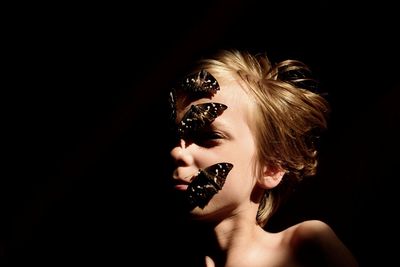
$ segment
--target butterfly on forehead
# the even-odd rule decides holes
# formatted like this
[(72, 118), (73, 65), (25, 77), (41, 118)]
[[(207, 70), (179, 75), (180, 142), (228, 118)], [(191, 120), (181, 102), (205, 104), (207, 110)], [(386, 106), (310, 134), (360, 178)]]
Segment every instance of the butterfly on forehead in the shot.
[[(204, 97), (209, 98), (215, 94), (220, 88), (219, 84), (215, 77), (205, 70), (202, 70), (196, 73), (188, 75), (183, 79), (170, 91), (169, 96), (170, 119), (174, 126), (176, 117), (176, 103), (177, 99), (183, 96), (186, 97), (188, 96), (193, 99), (199, 99)], [(215, 114), (214, 110), (215, 108), (220, 109), (219, 105), (216, 107), (208, 104), (206, 105), (198, 105), (198, 109), (196, 108), (191, 108), (190, 113), (187, 118), (191, 115), (198, 117), (204, 117), (204, 120), (195, 120), (198, 121), (211, 121), (215, 119), (213, 114)], [(205, 113), (202, 111), (207, 111), (208, 109), (211, 113)], [(193, 122), (191, 126), (195, 126)], [(219, 111), (216, 112), (219, 114)], [(213, 110), (209, 109), (213, 108)]]
[(189, 92), (196, 93), (215, 94), (220, 88), (218, 83), (215, 77), (205, 70), (202, 70), (198, 72), (197, 73), (186, 76), (180, 84), (180, 87), (184, 90)]
[(191, 105), (190, 109), (187, 111), (182, 119), (178, 124), (178, 135), (182, 137), (191, 135), (197, 131), (212, 123), (227, 107), (226, 105), (219, 103), (213, 102), (204, 103), (195, 105)]
[(193, 179), (186, 190), (190, 206), (194, 208), (194, 207), (198, 206), (202, 208), (208, 203), (213, 196), (221, 190), (225, 182), (227, 176), (231, 169), (233, 168), (233, 164), (230, 163), (222, 162), (210, 166), (200, 171)]
[(185, 95), (197, 99), (204, 97), (210, 97), (216, 93), (220, 88), (217, 79), (204, 69), (196, 73), (188, 75), (183, 79), (179, 81), (173, 89), (169, 93), (169, 97), (168, 101), (171, 114), (171, 120), (175, 125), (176, 113), (176, 102), (179, 95)]

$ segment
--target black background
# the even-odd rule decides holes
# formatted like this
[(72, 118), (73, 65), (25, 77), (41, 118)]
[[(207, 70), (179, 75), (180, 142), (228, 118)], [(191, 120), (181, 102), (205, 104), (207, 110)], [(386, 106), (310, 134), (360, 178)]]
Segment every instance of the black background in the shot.
[(3, 35), (3, 72), (6, 83), (3, 88), (3, 140), (4, 166), (1, 181), (1, 257), (10, 264), (24, 263), (55, 266), (80, 263), (93, 264), (136, 264), (141, 261), (149, 265), (166, 264), (184, 256), (186, 245), (176, 234), (191, 235), (170, 205), (167, 178), (167, 156), (163, 101), (171, 83), (191, 60), (219, 48), (237, 48), (268, 53), (273, 62), (289, 58), (299, 59), (307, 63), (319, 78), (332, 106), (330, 126), (321, 143), (320, 168), (318, 175), (305, 181), (267, 226), (268, 230), (276, 231), (304, 219), (321, 219), (330, 224), (363, 266), (385, 266), (397, 259), (396, 248), (385, 241), (398, 239), (395, 220), (397, 207), (399, 113), (398, 108), (399, 87), (398, 76), (398, 21), (395, 5), (381, 1), (377, 4), (349, 3), (342, 1), (283, 1), (279, 4), (271, 1), (234, 1), (176, 2), (128, 4), (29, 4), (5, 7), (6, 16)]

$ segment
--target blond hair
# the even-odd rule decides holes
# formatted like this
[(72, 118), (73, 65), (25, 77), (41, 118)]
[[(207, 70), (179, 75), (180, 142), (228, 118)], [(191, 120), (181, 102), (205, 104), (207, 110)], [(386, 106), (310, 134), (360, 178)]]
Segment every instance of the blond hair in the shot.
[(273, 215), (283, 199), (292, 187), (293, 183), (298, 182), (304, 177), (314, 175), (317, 167), (317, 150), (313, 139), (318, 136), (318, 131), (326, 128), (329, 104), (320, 94), (314, 91), (317, 87), (316, 81), (311, 78), (311, 72), (305, 64), (296, 60), (286, 60), (274, 65), (269, 60), (266, 54), (252, 54), (248, 52), (235, 50), (222, 50), (212, 57), (200, 60), (196, 66), (197, 70), (204, 69), (218, 75), (229, 74), (236, 75), (243, 83), (254, 103), (252, 113), (253, 128), (257, 147), (257, 166), (267, 166), (271, 168), (281, 168), (286, 172), (282, 182), (276, 187), (265, 192), (260, 204), (257, 215), (257, 223), (264, 227), (269, 219)]

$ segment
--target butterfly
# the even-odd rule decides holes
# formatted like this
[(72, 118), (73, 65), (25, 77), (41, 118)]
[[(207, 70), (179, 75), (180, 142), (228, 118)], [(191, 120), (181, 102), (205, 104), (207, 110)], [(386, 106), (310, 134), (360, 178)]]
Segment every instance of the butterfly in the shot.
[(171, 119), (175, 121), (176, 115), (176, 103), (177, 93), (191, 93), (195, 95), (199, 93), (198, 97), (200, 97), (204, 94), (205, 95), (214, 94), (221, 89), (215, 77), (205, 70), (202, 70), (197, 73), (188, 75), (178, 83), (177, 87), (172, 89), (169, 93), (169, 97), (168, 101), (170, 106), (171, 113)]
[(187, 193), (189, 204), (193, 207), (198, 206), (202, 208), (206, 205), (209, 201), (218, 191), (222, 189), (228, 174), (233, 167), (233, 164), (224, 162), (212, 165), (204, 169), (199, 171), (199, 172), (188, 186)]
[(202, 70), (197, 73), (190, 75), (186, 76), (186, 77), (181, 83), (181, 88), (185, 90), (190, 92), (197, 93), (215, 94), (220, 88), (218, 83), (214, 76), (213, 76), (208, 72), (206, 70)]
[(181, 136), (185, 136), (189, 135), (194, 132), (213, 122), (227, 107), (226, 105), (220, 103), (212, 102), (207, 103), (192, 105), (186, 113), (178, 125), (178, 134)]
[(305, 89), (313, 92), (317, 92), (319, 85), (318, 81), (315, 78), (313, 74), (309, 68), (303, 63), (298, 61), (292, 61), (291, 64), (281, 64), (278, 68), (278, 79), (285, 82), (289, 83), (297, 87)]
[(176, 94), (175, 89), (172, 89), (169, 93), (168, 104), (169, 104), (170, 118), (170, 122), (173, 124), (171, 125), (175, 125), (176, 113)]

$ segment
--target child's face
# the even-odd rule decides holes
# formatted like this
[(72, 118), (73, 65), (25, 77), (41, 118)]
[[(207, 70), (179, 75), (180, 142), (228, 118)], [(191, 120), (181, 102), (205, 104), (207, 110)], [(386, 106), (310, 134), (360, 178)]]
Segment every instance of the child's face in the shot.
[(189, 138), (182, 138), (179, 143), (170, 151), (175, 163), (174, 178), (177, 183), (176, 190), (186, 191), (189, 184), (200, 170), (218, 163), (224, 162), (232, 164), (233, 168), (229, 171), (222, 189), (215, 194), (204, 207), (195, 207), (191, 212), (194, 217), (200, 219), (209, 219), (213, 220), (238, 213), (250, 207), (252, 203), (250, 196), (256, 182), (254, 168), (256, 150), (254, 137), (250, 129), (249, 124), (252, 116), (249, 112), (251, 103), (247, 95), (235, 79), (216, 77), (220, 86), (220, 90), (210, 98), (202, 98), (191, 103), (182, 110), (177, 110), (177, 122), (181, 120), (191, 105), (214, 102), (223, 104), (228, 107), (209, 126), (197, 131)]

